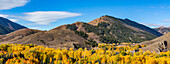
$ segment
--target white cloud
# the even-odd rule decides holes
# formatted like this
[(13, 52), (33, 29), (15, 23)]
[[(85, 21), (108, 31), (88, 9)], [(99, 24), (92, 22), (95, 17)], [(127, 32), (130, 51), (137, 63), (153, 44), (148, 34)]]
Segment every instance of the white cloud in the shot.
[(149, 26), (163, 26), (160, 24), (155, 24), (145, 23), (141, 23), (141, 24)]
[(8, 15), (0, 14), (0, 17), (6, 18), (10, 16)]
[(169, 27), (170, 25), (168, 24), (157, 24), (145, 23), (140, 23), (147, 26), (158, 27), (162, 26)]
[(18, 19), (8, 19), (13, 22), (18, 22)]
[(80, 16), (82, 14), (76, 13), (67, 12), (61, 11), (35, 11), (37, 12), (32, 12), (24, 13), (25, 16), (19, 17), (22, 19), (33, 22), (36, 24), (45, 25), (47, 25), (58, 20), (58, 19), (62, 19), (70, 17)]
[(24, 24), (27, 25), (38, 25), (36, 24), (43, 25), (48, 25), (53, 22), (57, 21), (57, 20), (71, 17), (79, 16), (82, 14), (76, 13), (67, 12), (61, 11), (38, 11), (34, 12), (30, 12), (24, 13), (23, 12), (24, 16), (18, 16), (10, 15), (0, 14), (0, 17), (3, 17), (8, 19), (14, 22), (19, 22), (17, 21), (22, 19), (28, 21), (32, 22), (34, 23)]
[(11, 21), (14, 22), (18, 22), (18, 19), (12, 18), (10, 18), (14, 16), (10, 15), (0, 14), (0, 17), (6, 18)]
[(40, 29), (42, 27), (31, 27), (31, 29)]
[(149, 23), (140, 23), (147, 26), (156, 27), (164, 26), (165, 27), (170, 27), (170, 19), (166, 19), (162, 20), (159, 24)]
[(162, 21), (169, 22), (170, 24), (170, 19), (165, 19)]
[(24, 6), (27, 2), (28, 4), (29, 0), (0, 0), (0, 10), (6, 10), (11, 9), (17, 7)]

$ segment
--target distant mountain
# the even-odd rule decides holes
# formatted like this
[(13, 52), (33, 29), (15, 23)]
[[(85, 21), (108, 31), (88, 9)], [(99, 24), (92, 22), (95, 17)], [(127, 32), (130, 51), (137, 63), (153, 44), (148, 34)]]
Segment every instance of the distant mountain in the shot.
[(163, 36), (156, 38), (150, 41), (146, 41), (139, 44), (146, 45), (148, 46), (142, 49), (145, 51), (148, 50), (152, 51), (161, 52), (170, 50), (170, 32), (168, 32), (168, 33), (163, 35)]
[(170, 32), (170, 27), (157, 27), (159, 28), (154, 28), (155, 30), (163, 34), (165, 34), (169, 32)]
[(135, 22), (127, 19), (121, 19), (109, 16), (103, 16), (101, 17), (96, 19), (88, 23), (78, 22), (72, 24), (64, 25), (60, 26), (48, 31), (44, 31), (28, 29), (23, 29), (15, 31), (6, 35), (4, 35), (0, 36), (0, 42), (3, 43), (9, 42), (12, 43), (17, 43), (26, 44), (33, 43), (35, 44), (47, 46), (55, 48), (58, 47), (68, 47), (66, 48), (72, 47), (77, 48), (82, 47), (97, 46), (97, 43), (117, 43), (128, 42), (132, 42), (136, 43), (145, 41), (150, 40), (162, 35), (162, 34), (148, 27)]
[(25, 28), (27, 28), (23, 26), (13, 22), (5, 18), (1, 17), (0, 18), (0, 36), (2, 34), (6, 34), (14, 31), (17, 30), (21, 29)]

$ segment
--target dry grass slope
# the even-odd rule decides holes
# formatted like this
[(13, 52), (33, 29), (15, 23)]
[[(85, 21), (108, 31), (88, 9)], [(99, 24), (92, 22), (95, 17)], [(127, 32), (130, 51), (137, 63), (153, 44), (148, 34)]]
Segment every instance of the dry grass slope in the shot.
[(143, 48), (143, 50), (147, 50), (159, 52), (166, 51), (170, 50), (170, 32), (162, 36), (157, 38), (150, 41), (146, 41), (139, 44), (145, 45), (149, 45), (147, 47)]

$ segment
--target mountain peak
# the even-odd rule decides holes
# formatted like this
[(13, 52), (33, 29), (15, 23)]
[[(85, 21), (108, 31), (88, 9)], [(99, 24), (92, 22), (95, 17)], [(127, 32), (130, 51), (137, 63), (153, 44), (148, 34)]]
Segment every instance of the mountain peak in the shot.
[(105, 15), (101, 16), (107, 18), (109, 17), (110, 19), (111, 17), (114, 18), (113, 16)]
[(80, 21), (76, 21), (78, 22), (72, 23), (78, 25), (84, 23)]
[(127, 18), (123, 19), (126, 20), (131, 21), (131, 20)]
[(106, 15), (103, 16), (94, 20), (90, 22), (87, 23), (95, 26), (99, 25), (98, 24), (98, 23), (107, 22), (113, 21), (113, 19), (114, 17)]

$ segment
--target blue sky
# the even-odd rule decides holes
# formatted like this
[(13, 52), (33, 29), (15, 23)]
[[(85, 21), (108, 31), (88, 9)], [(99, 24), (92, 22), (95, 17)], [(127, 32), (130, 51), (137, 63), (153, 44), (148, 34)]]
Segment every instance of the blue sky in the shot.
[(108, 15), (123, 19), (126, 18), (148, 26), (152, 28), (163, 26), (170, 27), (170, 1), (166, 0), (0, 0), (0, 16), (7, 18), (15, 22), (25, 26), (29, 28), (37, 29), (42, 30), (49, 30), (58, 26), (65, 24), (69, 24), (73, 23), (77, 21), (88, 22), (104, 15)]

